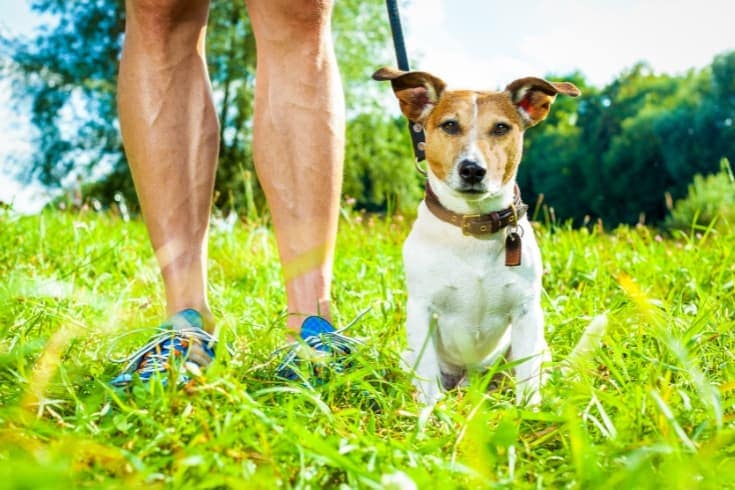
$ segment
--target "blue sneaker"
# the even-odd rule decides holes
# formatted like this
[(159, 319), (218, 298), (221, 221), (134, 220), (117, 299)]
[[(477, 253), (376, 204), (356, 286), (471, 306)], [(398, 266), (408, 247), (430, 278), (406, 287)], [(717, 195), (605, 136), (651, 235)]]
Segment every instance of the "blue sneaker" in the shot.
[(348, 358), (362, 342), (356, 339), (345, 336), (341, 333), (352, 325), (356, 320), (338, 331), (324, 318), (317, 316), (310, 316), (305, 319), (302, 325), (300, 333), (300, 339), (275, 351), (274, 356), (287, 349), (287, 353), (276, 369), (276, 376), (282, 379), (291, 380), (300, 380), (308, 382), (310, 377), (322, 379), (325, 368), (337, 372), (342, 372), (352, 364)]
[(214, 345), (218, 339), (203, 329), (203, 320), (201, 314), (193, 309), (186, 309), (171, 317), (158, 328), (159, 332), (153, 336), (149, 342), (132, 354), (122, 359), (111, 359), (115, 363), (127, 363), (122, 372), (109, 383), (115, 387), (126, 387), (132, 382), (136, 373), (141, 381), (148, 382), (153, 378), (157, 377), (163, 385), (167, 384), (169, 372), (176, 373), (177, 385), (184, 385), (190, 381), (190, 374), (199, 374), (214, 358)]

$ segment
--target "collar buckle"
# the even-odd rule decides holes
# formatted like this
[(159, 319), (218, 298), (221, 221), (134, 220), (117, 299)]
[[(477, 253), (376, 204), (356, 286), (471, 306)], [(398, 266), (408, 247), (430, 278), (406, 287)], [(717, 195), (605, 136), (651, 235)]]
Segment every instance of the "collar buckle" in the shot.
[(472, 214), (468, 215), (461, 215), (461, 227), (463, 235), (472, 235), (473, 233), (471, 232), (472, 220), (480, 218), (483, 215), (479, 214)]

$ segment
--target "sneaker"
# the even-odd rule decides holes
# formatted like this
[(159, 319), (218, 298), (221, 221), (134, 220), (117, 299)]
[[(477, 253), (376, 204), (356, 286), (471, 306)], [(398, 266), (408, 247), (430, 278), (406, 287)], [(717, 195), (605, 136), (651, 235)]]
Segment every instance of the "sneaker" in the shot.
[(338, 331), (324, 318), (317, 316), (310, 316), (305, 319), (302, 325), (300, 333), (300, 339), (275, 351), (274, 356), (284, 350), (289, 350), (276, 369), (276, 376), (282, 379), (291, 380), (300, 380), (308, 382), (310, 378), (323, 379), (325, 369), (341, 373), (351, 365), (349, 357), (358, 346), (362, 345), (362, 341), (345, 336), (341, 333), (355, 323), (355, 321)]
[(214, 358), (214, 345), (218, 339), (203, 329), (203, 320), (201, 314), (193, 309), (185, 309), (170, 318), (158, 328), (159, 332), (152, 337), (150, 341), (131, 355), (121, 359), (111, 359), (115, 363), (127, 363), (122, 372), (109, 383), (115, 387), (126, 387), (131, 383), (136, 374), (141, 381), (148, 382), (153, 378), (158, 377), (163, 385), (167, 384), (169, 372), (175, 372), (177, 377), (177, 385), (183, 385), (189, 382), (191, 373), (199, 374), (202, 368), (206, 367)]

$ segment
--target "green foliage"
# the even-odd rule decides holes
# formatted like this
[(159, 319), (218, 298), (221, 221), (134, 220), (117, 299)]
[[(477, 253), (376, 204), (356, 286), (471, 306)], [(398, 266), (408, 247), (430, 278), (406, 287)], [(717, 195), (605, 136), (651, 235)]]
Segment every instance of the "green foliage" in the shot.
[(729, 162), (723, 158), (720, 172), (709, 176), (695, 175), (694, 181), (689, 187), (687, 197), (676, 202), (670, 214), (665, 221), (665, 226), (670, 229), (689, 230), (695, 229), (705, 230), (711, 225), (717, 228), (727, 227), (735, 225), (735, 180)]
[[(128, 353), (148, 337), (150, 329), (118, 338), (135, 327), (158, 324), (164, 313), (157, 267), (142, 223), (108, 215), (49, 212), (22, 218), (0, 210), (0, 454), (0, 482), (7, 488), (139, 488), (308, 488), (399, 488), (410, 479), (420, 488), (473, 488), (718, 489), (735, 487), (735, 341), (734, 230), (724, 230), (718, 238), (681, 233), (663, 239), (644, 227), (622, 227), (613, 231), (539, 227), (537, 233), (548, 273), (544, 275), (546, 330), (554, 361), (542, 404), (536, 411), (515, 407), (509, 386), (487, 393), (490, 375), (471, 378), (469, 387), (449, 393), (430, 416), (413, 400), (409, 377), (399, 368), (398, 353), (404, 348), (405, 296), (399, 249), (409, 227), (398, 217), (386, 220), (347, 213), (339, 234), (333, 296), (337, 323), (343, 326), (369, 305), (373, 309), (349, 332), (368, 341), (355, 369), (315, 388), (274, 381), (270, 353), (285, 340), (284, 297), (271, 229), (215, 220), (211, 229), (210, 293), (221, 337), (236, 349), (232, 359), (222, 350), (202, 381), (188, 391), (136, 388), (126, 396), (116, 396), (105, 384), (119, 369), (108, 361), (107, 352)], [(608, 324), (599, 344), (570, 363), (570, 353), (584, 332), (603, 318)]]
[(715, 57), (710, 68), (680, 76), (654, 75), (645, 64), (638, 64), (601, 90), (587, 87), (580, 75), (548, 77), (552, 79), (569, 79), (582, 86), (583, 96), (577, 101), (558, 100), (553, 107), (549, 119), (527, 133), (526, 153), (519, 172), (519, 181), (528, 202), (534, 202), (539, 194), (544, 194), (544, 202), (553, 207), (561, 219), (572, 218), (577, 225), (587, 218), (601, 218), (606, 224), (635, 223), (643, 217), (647, 222), (656, 223), (662, 221), (667, 211), (665, 197), (667, 193), (678, 199), (685, 194), (687, 185), (696, 173), (705, 174), (715, 172), (720, 158), (732, 158), (735, 138), (733, 115), (735, 115), (735, 51)]
[[(209, 25), (207, 31), (207, 60), (220, 123), (220, 138), (219, 161), (216, 177), (215, 187), (218, 198), (215, 204), (224, 207), (234, 206), (237, 202), (239, 208), (243, 208), (244, 171), (253, 171), (251, 141), (255, 75), (255, 42), (244, 2), (211, 2), (210, 7)], [(132, 194), (127, 197), (132, 202), (138, 202)]]
[(356, 198), (357, 207), (374, 211), (389, 209), (401, 211), (412, 211), (422, 195), (421, 177), (414, 167), (411, 143), (405, 121), (402, 117), (391, 120), (383, 116), (372, 113), (363, 113), (348, 122), (343, 194)]

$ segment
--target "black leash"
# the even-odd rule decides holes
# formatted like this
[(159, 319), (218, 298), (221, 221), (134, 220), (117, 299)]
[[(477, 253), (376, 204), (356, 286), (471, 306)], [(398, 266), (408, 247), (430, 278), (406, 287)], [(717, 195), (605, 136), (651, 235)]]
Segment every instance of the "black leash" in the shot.
[[(392, 33), (398, 68), (404, 71), (410, 71), (408, 58), (404, 40), (397, 0), (386, 0), (387, 9)], [(412, 141), (412, 144), (417, 164), (425, 159), (425, 154), (424, 150), (425, 142), (425, 137), (422, 125), (409, 120), (408, 126)], [(425, 174), (425, 171), (417, 165), (416, 168), (420, 173)]]

